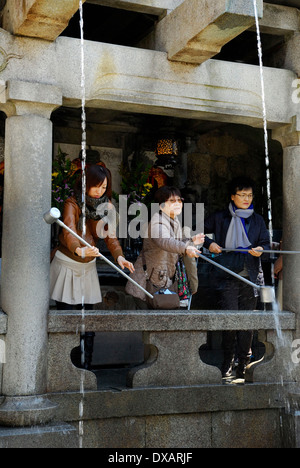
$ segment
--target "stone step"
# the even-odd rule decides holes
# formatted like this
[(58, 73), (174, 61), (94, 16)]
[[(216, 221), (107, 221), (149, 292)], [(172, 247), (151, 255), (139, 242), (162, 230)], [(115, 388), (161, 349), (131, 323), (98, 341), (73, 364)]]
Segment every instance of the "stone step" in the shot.
[(78, 448), (78, 431), (76, 427), (65, 423), (58, 423), (49, 425), (18, 428), (4, 427), (0, 427), (0, 448)]

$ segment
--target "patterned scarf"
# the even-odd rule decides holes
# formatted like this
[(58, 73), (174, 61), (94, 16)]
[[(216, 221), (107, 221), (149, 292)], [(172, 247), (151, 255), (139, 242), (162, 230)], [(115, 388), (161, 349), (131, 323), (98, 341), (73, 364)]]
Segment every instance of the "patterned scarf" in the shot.
[(251, 244), (248, 238), (246, 229), (245, 224), (245, 219), (249, 218), (254, 213), (253, 204), (247, 209), (238, 209), (234, 203), (230, 202), (229, 206), (229, 210), (232, 217), (230, 225), (227, 234), (225, 244), (225, 248), (234, 249), (240, 248), (245, 249), (249, 248)]
[[(99, 214), (98, 209), (98, 207), (102, 204), (106, 203), (110, 203), (109, 197), (105, 196), (104, 196), (99, 199), (93, 198), (86, 195), (86, 219), (91, 219), (97, 221), (98, 221), (107, 216), (108, 212), (106, 209), (103, 214)], [(79, 195), (76, 195), (76, 199), (77, 203), (81, 210), (82, 212), (84, 203), (82, 201), (81, 195), (77, 194)], [(83, 214), (81, 214), (79, 221), (78, 227), (81, 232), (83, 228)]]

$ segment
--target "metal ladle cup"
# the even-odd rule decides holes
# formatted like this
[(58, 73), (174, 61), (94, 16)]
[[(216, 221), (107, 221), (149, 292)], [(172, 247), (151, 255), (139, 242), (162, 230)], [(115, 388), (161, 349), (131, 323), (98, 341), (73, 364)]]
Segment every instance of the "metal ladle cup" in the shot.
[(58, 222), (61, 215), (61, 214), (58, 208), (53, 207), (46, 213), (45, 213), (43, 217), (47, 224), (53, 224), (56, 222)]
[(261, 302), (266, 303), (272, 303), (276, 302), (276, 299), (274, 287), (268, 286), (260, 286), (260, 294)]

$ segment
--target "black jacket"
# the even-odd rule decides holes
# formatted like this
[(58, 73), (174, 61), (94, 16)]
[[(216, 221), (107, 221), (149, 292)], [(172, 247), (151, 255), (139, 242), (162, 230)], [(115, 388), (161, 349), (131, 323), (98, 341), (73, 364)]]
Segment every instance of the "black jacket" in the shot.
[[(204, 224), (205, 234), (214, 234), (214, 240), (209, 239), (206, 235), (204, 246), (207, 250), (212, 242), (216, 242), (221, 247), (225, 247), (225, 242), (228, 229), (232, 218), (229, 209), (228, 209), (214, 213), (206, 219)], [(270, 239), (269, 232), (266, 227), (264, 220), (261, 216), (254, 212), (249, 218), (245, 219), (246, 228), (251, 247), (256, 247), (260, 246), (266, 250), (270, 249)], [(251, 281), (256, 282), (258, 275), (261, 270), (261, 257), (253, 257), (251, 254), (235, 253), (235, 255), (241, 255), (245, 257), (250, 279)]]

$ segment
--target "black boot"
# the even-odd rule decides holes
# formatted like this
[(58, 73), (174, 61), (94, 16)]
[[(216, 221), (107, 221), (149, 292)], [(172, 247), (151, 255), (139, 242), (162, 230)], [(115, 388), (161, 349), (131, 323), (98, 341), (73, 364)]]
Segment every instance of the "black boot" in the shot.
[(225, 357), (221, 368), (222, 376), (222, 378), (230, 377), (232, 374), (233, 367), (234, 363), (234, 358), (232, 357), (225, 358), (227, 357)]
[(82, 360), (81, 364), (84, 369), (89, 370), (91, 369), (92, 360), (94, 345), (94, 341), (95, 333), (93, 332), (85, 332), (87, 333), (81, 335), (81, 349), (82, 357), (81, 355)]
[(249, 359), (240, 359), (239, 357), (238, 365), (236, 369), (236, 378), (239, 379), (245, 379), (245, 376), (246, 368), (250, 361)]

